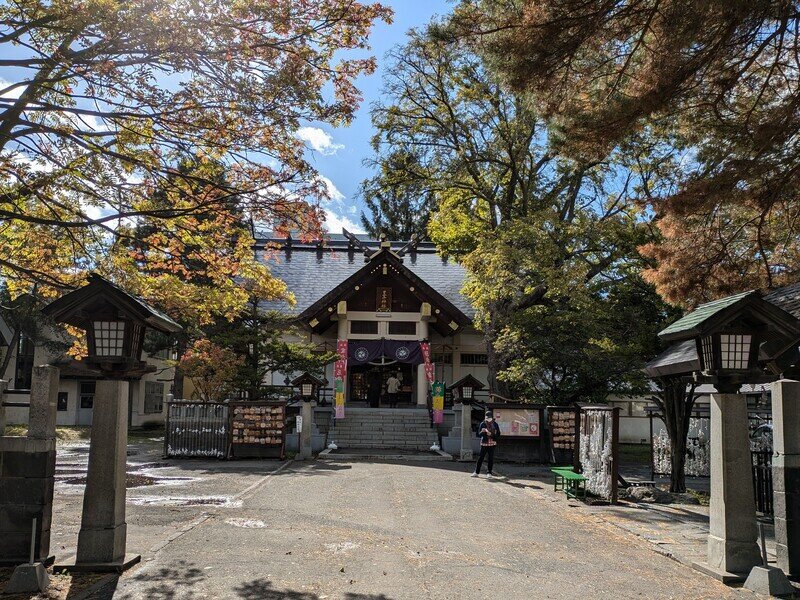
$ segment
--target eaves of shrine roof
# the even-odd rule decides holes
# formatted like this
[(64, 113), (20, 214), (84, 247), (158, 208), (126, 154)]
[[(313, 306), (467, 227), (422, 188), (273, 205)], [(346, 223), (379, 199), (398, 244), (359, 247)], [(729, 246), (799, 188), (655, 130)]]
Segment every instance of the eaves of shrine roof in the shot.
[[(296, 303), (292, 308), (284, 301), (262, 302), (261, 309), (299, 315), (364, 268), (367, 263), (364, 253), (377, 254), (380, 250), (380, 241), (361, 235), (350, 235), (356, 238), (361, 247), (354, 246), (352, 240), (342, 235), (332, 235), (323, 243), (317, 242), (305, 243), (284, 238), (263, 238), (257, 241), (256, 250), (259, 258), (269, 266), (274, 276), (283, 281), (294, 295)], [(468, 299), (461, 292), (466, 276), (466, 271), (459, 263), (438, 253), (435, 245), (429, 242), (420, 242), (400, 257), (402, 265), (431, 288), (471, 321), (474, 317), (475, 310)], [(391, 242), (392, 255), (406, 246), (407, 242)]]
[(800, 319), (800, 281), (774, 290), (768, 293), (764, 297), (765, 300), (775, 305), (796, 317)]

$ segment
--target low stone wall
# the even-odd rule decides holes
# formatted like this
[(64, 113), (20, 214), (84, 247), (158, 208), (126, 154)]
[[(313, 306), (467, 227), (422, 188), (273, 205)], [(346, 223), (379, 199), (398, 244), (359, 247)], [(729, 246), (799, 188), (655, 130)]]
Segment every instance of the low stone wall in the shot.
[(50, 533), (56, 452), (55, 439), (36, 439), (7, 436), (0, 438), (0, 564), (15, 565), (29, 561), (32, 520), (37, 518), (37, 526), (35, 558), (44, 561), (49, 557)]

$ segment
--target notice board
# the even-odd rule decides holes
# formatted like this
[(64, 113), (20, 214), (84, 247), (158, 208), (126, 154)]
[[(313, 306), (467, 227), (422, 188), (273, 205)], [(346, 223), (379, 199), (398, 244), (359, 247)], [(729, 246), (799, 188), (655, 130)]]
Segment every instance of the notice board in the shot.
[(494, 405), (492, 408), (495, 419), (503, 436), (529, 438), (540, 438), (541, 408), (537, 407), (517, 407), (500, 406)]

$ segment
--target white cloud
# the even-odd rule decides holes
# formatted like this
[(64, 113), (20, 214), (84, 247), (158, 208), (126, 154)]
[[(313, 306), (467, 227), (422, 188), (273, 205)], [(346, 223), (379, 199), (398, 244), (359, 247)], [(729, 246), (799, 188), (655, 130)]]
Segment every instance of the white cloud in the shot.
[(331, 201), (338, 203), (342, 202), (345, 198), (344, 194), (340, 191), (330, 179), (319, 174), (319, 178), (325, 186)]
[(332, 136), (320, 128), (314, 127), (306, 126), (299, 129), (296, 134), (299, 139), (305, 142), (314, 150), (326, 156), (332, 155), (344, 148), (343, 144), (334, 143)]
[(344, 228), (353, 233), (365, 233), (365, 231), (361, 224), (353, 221), (347, 217), (339, 215), (328, 209), (324, 209), (326, 216), (326, 220), (324, 224), (325, 229), (330, 233), (341, 233), (342, 229)]
[[(15, 99), (19, 98), (25, 89), (25, 86), (21, 86), (13, 89), (4, 93), (0, 94), (0, 97), (4, 98), (8, 98)], [(0, 79), (0, 90), (4, 90), (13, 84), (1, 78)]]
[(55, 163), (51, 161), (47, 161), (40, 157), (31, 158), (20, 152), (13, 152), (10, 156), (11, 162), (26, 166), (31, 172), (38, 173), (51, 173), (56, 167)]

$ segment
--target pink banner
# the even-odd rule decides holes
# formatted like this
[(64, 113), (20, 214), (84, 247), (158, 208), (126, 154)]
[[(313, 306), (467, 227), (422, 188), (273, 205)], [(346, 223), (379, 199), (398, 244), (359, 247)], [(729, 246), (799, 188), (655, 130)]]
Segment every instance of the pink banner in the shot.
[(345, 415), (345, 383), (347, 372), (348, 340), (337, 340), (337, 353), (340, 358), (336, 362), (334, 366), (334, 419), (342, 419)]
[(442, 410), (433, 410), (433, 423), (435, 424), (439, 424), (443, 423), (443, 419), (444, 411)]
[(434, 363), (426, 363), (425, 366), (425, 370), (426, 378), (429, 383), (433, 383), (435, 375), (435, 367)]
[(426, 378), (428, 382), (432, 384), (434, 381), (435, 373), (435, 369), (434, 365), (431, 361), (430, 344), (427, 342), (421, 342), (420, 345), (420, 349), (423, 356), (424, 361)]
[(337, 360), (334, 365), (334, 379), (344, 380), (346, 375), (346, 361), (342, 360)]
[(422, 353), (425, 364), (430, 363), (430, 346), (429, 342), (420, 342), (420, 349)]

